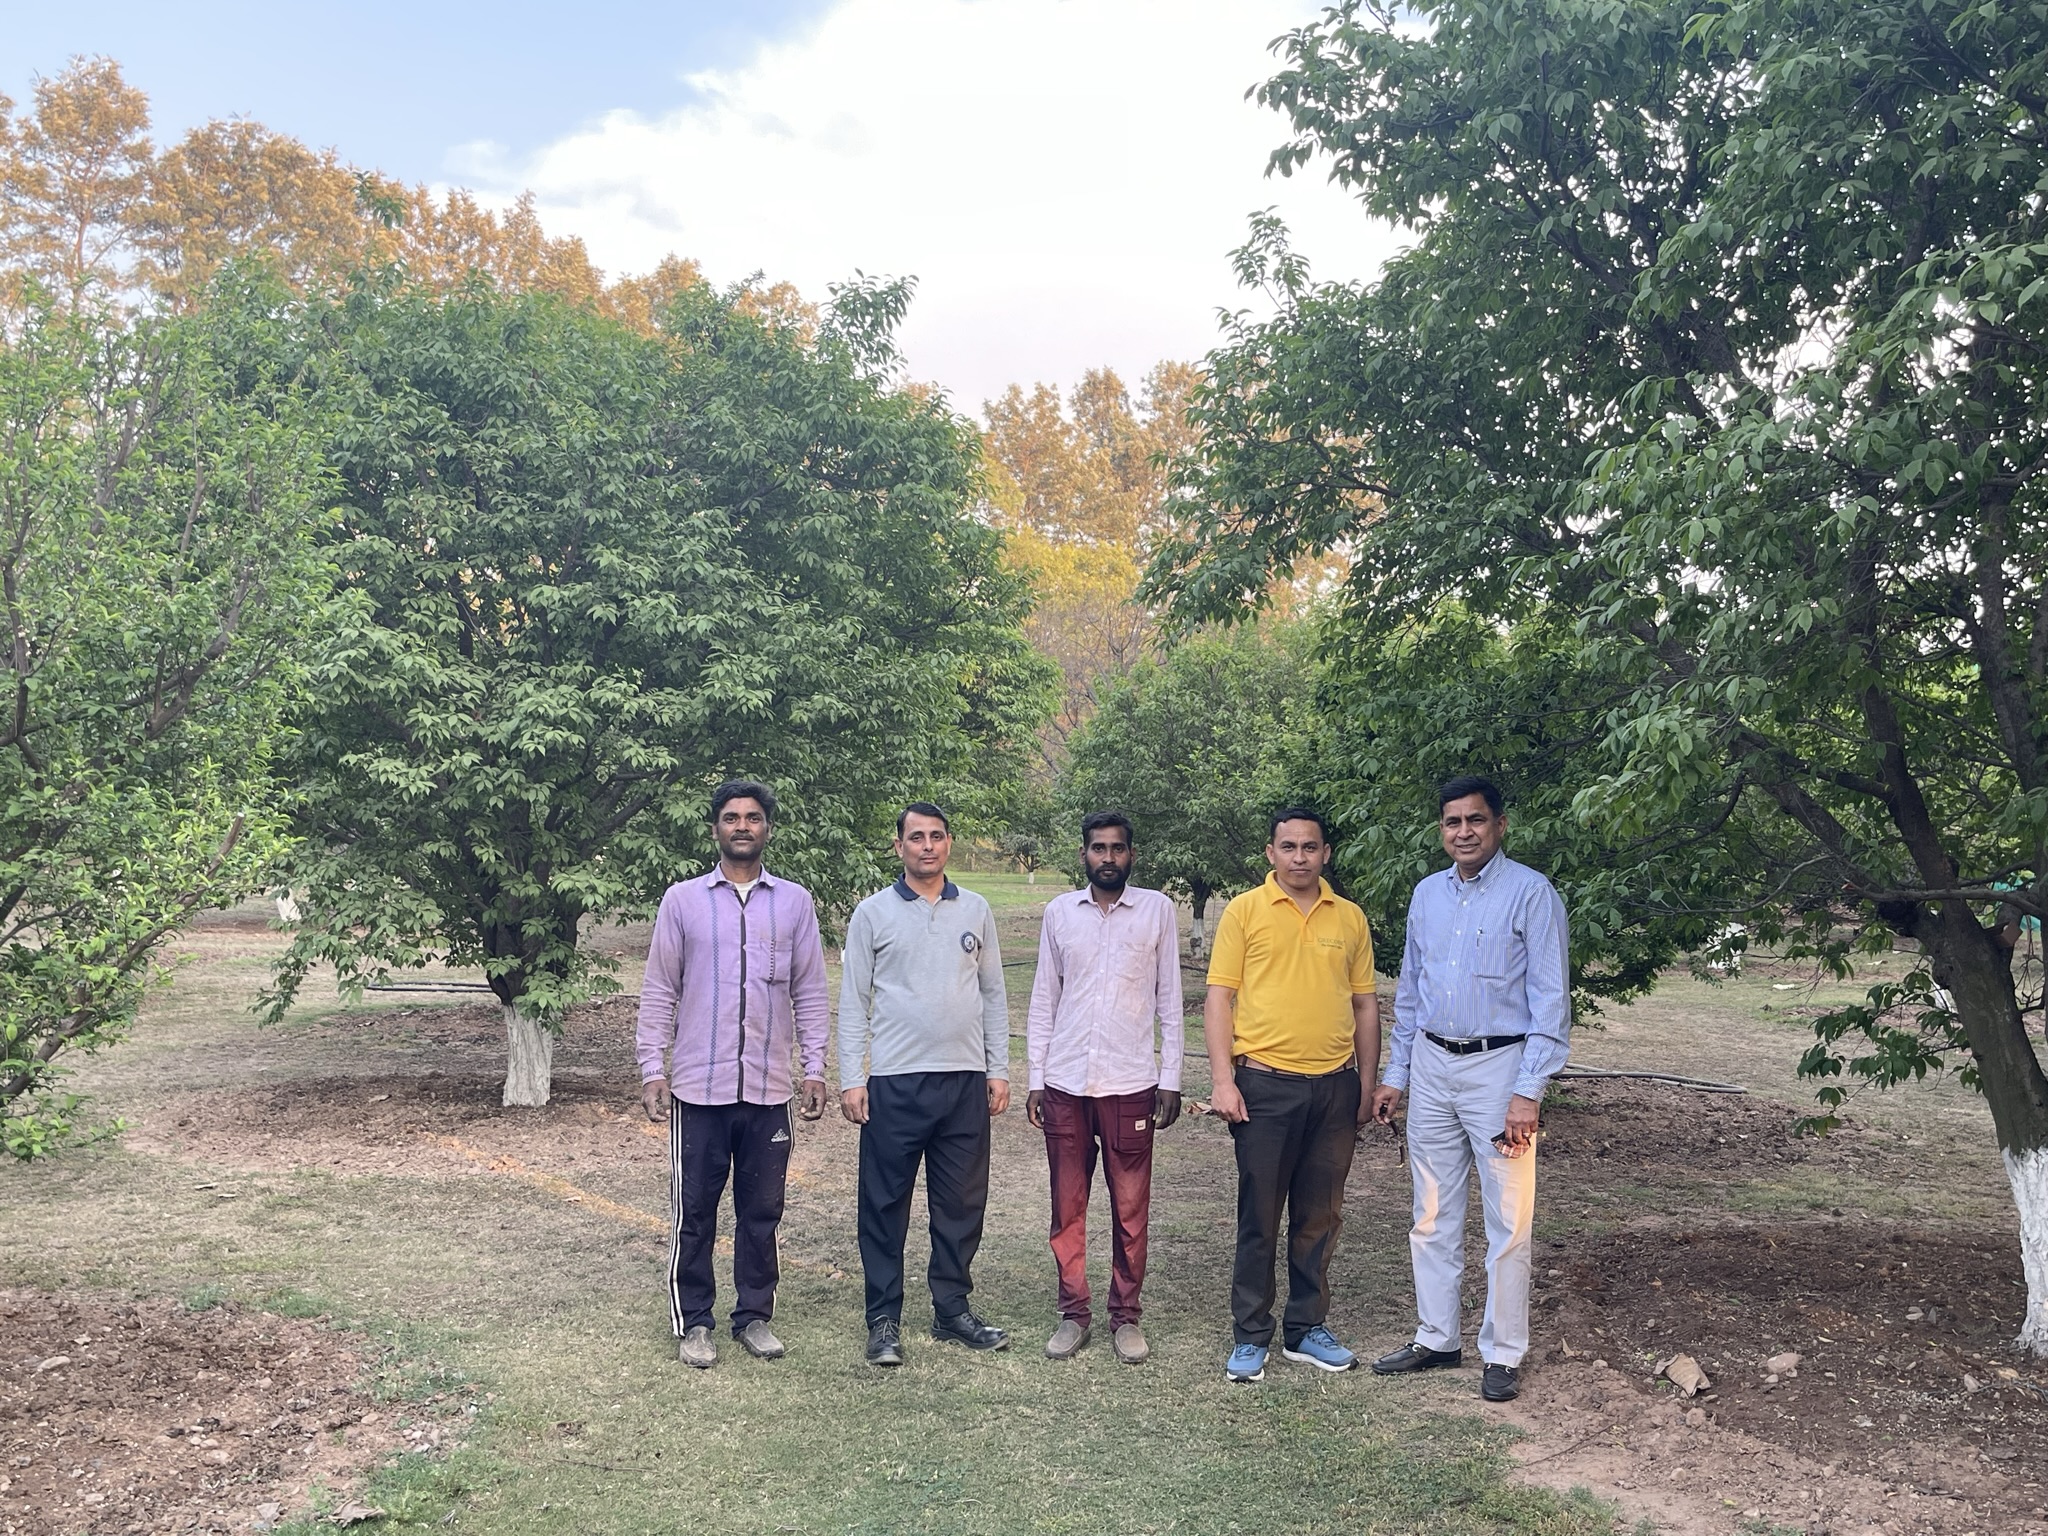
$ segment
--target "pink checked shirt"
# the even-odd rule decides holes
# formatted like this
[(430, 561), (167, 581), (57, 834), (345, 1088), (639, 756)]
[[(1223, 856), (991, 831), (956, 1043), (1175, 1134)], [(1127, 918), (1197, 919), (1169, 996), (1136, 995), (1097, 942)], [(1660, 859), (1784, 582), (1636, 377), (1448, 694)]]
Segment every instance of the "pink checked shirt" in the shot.
[(1027, 1027), (1028, 1086), (1093, 1097), (1129, 1094), (1156, 1087), (1179, 1092), (1184, 1044), (1176, 910), (1170, 899), (1158, 891), (1127, 887), (1106, 914), (1088, 889), (1056, 896), (1046, 907)]

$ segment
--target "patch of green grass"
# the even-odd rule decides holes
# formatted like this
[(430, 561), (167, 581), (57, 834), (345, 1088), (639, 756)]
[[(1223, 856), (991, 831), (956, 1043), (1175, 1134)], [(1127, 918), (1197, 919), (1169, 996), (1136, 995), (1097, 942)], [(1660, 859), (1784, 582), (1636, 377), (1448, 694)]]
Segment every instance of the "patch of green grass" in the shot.
[(209, 1311), (230, 1299), (231, 1291), (227, 1286), (216, 1283), (205, 1283), (189, 1287), (181, 1293), (181, 1303), (188, 1312), (199, 1313)]
[[(446, 1456), (399, 1455), (377, 1470), (351, 1499), (384, 1512), (384, 1518), (360, 1527), (367, 1532), (394, 1532), (410, 1530), (481, 1529), (459, 1518), (466, 1500), (474, 1491), (491, 1486), (503, 1475), (503, 1468), (487, 1453), (464, 1448)], [(330, 1536), (335, 1529), (331, 1517), (344, 1501), (330, 1490), (316, 1489), (309, 1510), (277, 1527), (278, 1536)]]
[(258, 1304), (265, 1310), (287, 1318), (307, 1319), (328, 1316), (331, 1310), (326, 1304), (294, 1287), (281, 1287), (266, 1294)]

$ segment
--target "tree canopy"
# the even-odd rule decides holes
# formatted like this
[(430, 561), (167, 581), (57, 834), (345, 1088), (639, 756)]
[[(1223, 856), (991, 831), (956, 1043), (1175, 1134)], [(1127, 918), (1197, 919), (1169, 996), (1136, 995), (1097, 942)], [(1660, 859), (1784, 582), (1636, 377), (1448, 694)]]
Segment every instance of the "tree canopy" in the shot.
[[(2009, 946), (2017, 917), (2048, 913), (2048, 619), (2041, 476), (2046, 469), (2048, 10), (1925, 1), (1459, 4), (1345, 5), (1286, 40), (1287, 65), (1260, 93), (1295, 125), (1281, 169), (1323, 158), (1370, 212), (1412, 228), (1415, 242), (1371, 285), (1317, 285), (1269, 222), (1240, 260), (1279, 300), (1274, 317), (1242, 316), (1193, 412), (1212, 446), (1186, 537), (1156, 576), (1190, 617), (1234, 610), (1302, 552), (1341, 546), (1353, 558), (1348, 622), (1362, 647), (1402, 645), (1459, 605), (1482, 674), (1490, 653), (1522, 671), (1525, 717), (1583, 723), (1558, 763), (1578, 827), (1528, 849), (1542, 859), (1592, 835), (1613, 850), (1593, 925), (1574, 932), (1583, 967), (1703, 917), (1736, 914), (1846, 967), (1858, 946), (1911, 942), (1925, 966), (1822, 1026), (1808, 1065), (1835, 1104), (1845, 1080), (1896, 1081), (1954, 1060), (1985, 1090), (2021, 1210), (2031, 1302), (2021, 1338), (2048, 1351), (2048, 1085), (2029, 1031), (2042, 1000), (2017, 993)], [(1409, 762), (1472, 676), (1458, 667), (1408, 678), (1406, 721), (1379, 717), (1383, 762)]]
[(1202, 952), (1206, 905), (1213, 894), (1241, 889), (1263, 878), (1268, 815), (1290, 797), (1290, 774), (1305, 755), (1301, 740), (1312, 731), (1314, 676), (1301, 626), (1266, 625), (1186, 639), (1160, 657), (1144, 659), (1105, 686), (1098, 711), (1076, 732), (1057, 792), (1066, 819), (1056, 846), (1078, 870), (1079, 817), (1093, 810), (1122, 809), (1134, 822), (1139, 881), (1190, 898), (1195, 916), (1195, 951)]
[(359, 295), (335, 311), (326, 388), (338, 421), (331, 449), (344, 503), (333, 545), (349, 604), (315, 676), (298, 749), (306, 854), (294, 873), (305, 921), (280, 973), (275, 1012), (323, 960), (352, 985), (437, 957), (480, 968), (505, 1006), (515, 1052), (507, 1102), (545, 1102), (549, 1036), (569, 1002), (616, 986), (578, 938), (586, 917), (649, 913), (668, 883), (705, 864), (708, 789), (740, 773), (774, 782), (784, 806), (775, 863), (836, 907), (882, 880), (876, 857), (900, 800), (1001, 760), (1035, 726), (1044, 675), (1017, 632), (1022, 592), (999, 564), (999, 537), (968, 514), (976, 494), (974, 443), (961, 422), (913, 393), (886, 389), (855, 360), (880, 355), (884, 337), (844, 340), (848, 319), (813, 343), (701, 285), (684, 290), (653, 339), (544, 295), (505, 296), (476, 283), (445, 298), (417, 290)]
[(330, 506), (318, 420), (302, 382), (305, 345), (273, 290), (224, 284), (203, 313), (139, 326), (36, 299), (0, 349), (0, 595), (4, 595), (6, 710), (0, 726), (0, 1139), (15, 1156), (37, 1156), (72, 1132), (77, 1099), (61, 1091), (67, 1057), (107, 1046), (124, 1035), (161, 960), (161, 944), (195, 909), (228, 904), (263, 884), (288, 835), (275, 764), (307, 637), (322, 621), (329, 576), (314, 539)]

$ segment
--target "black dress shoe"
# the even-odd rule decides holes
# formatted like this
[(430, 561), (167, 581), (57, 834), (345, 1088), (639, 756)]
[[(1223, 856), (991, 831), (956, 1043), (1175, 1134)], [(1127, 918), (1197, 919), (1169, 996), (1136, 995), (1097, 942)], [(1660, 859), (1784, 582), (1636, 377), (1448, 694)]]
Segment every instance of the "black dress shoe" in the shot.
[(867, 1362), (874, 1365), (892, 1367), (901, 1365), (902, 1359), (900, 1348), (900, 1327), (897, 1319), (885, 1317), (874, 1321), (870, 1326), (865, 1355)]
[(1485, 1365), (1482, 1373), (1481, 1394), (1486, 1401), (1503, 1402), (1514, 1400), (1519, 1395), (1519, 1371), (1516, 1367), (1490, 1363)]
[(969, 1311), (949, 1317), (935, 1317), (932, 1333), (934, 1340), (956, 1342), (975, 1350), (999, 1350), (1007, 1347), (1009, 1340), (1005, 1330), (988, 1324)]
[(1439, 1351), (1412, 1342), (1374, 1361), (1371, 1368), (1374, 1373), (1384, 1375), (1409, 1373), (1438, 1368), (1455, 1368), (1462, 1364), (1462, 1349)]

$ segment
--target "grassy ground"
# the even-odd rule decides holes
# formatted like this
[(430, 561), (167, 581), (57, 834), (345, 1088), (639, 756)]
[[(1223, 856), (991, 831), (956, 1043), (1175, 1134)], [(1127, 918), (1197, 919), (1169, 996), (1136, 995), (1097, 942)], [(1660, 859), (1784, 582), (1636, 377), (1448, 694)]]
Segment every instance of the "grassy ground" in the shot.
[[(980, 1358), (924, 1340), (915, 1280), (906, 1318), (911, 1360), (894, 1374), (863, 1366), (859, 1269), (853, 1238), (854, 1132), (837, 1118), (800, 1126), (776, 1325), (792, 1354), (774, 1365), (749, 1360), (727, 1341), (715, 1371), (691, 1373), (675, 1364), (650, 1217), (666, 1205), (659, 1147), (630, 1137), (637, 1077), (621, 1036), (565, 1041), (557, 1078), (630, 1156), (604, 1157), (567, 1138), (457, 1163), (370, 1122), (371, 1087), (437, 1072), (466, 1115), (455, 1141), (490, 1146), (495, 1047), (488, 1033), (434, 1032), (442, 999), (387, 997), (344, 1011), (316, 998), (283, 1027), (259, 1031), (245, 1009), (277, 940), (257, 927), (221, 925), (193, 936), (188, 966), (131, 1042), (82, 1070), (78, 1083), (136, 1124), (129, 1138), (33, 1168), (0, 1168), (0, 1283), (236, 1299), (301, 1311), (316, 1305), (403, 1360), (431, 1360), (494, 1393), (459, 1455), (409, 1459), (371, 1491), (404, 1524), (499, 1532), (1257, 1532), (1608, 1533), (1613, 1513), (1587, 1496), (1530, 1489), (1509, 1478), (1508, 1429), (1481, 1415), (1470, 1378), (1395, 1383), (1276, 1365), (1260, 1387), (1231, 1388), (1221, 1379), (1234, 1178), (1221, 1125), (1192, 1119), (1160, 1137), (1147, 1322), (1155, 1359), (1141, 1370), (1117, 1366), (1103, 1343), (1059, 1366), (1038, 1354), (1054, 1320), (1043, 1146), (1015, 1108), (998, 1126), (989, 1232), (977, 1268), (976, 1308), (1017, 1335), (1007, 1355)], [(1585, 1037), (1581, 1059), (1746, 1077), (1785, 1096), (1802, 1032), (1786, 1008), (1813, 1002), (1760, 971), (1713, 991), (1687, 981)], [(1389, 1158), (1360, 1158), (1331, 1321), (1363, 1353), (1393, 1347), (1410, 1328), (1404, 1185)], [(1771, 1173), (1704, 1179), (1683, 1199), (1727, 1211), (1820, 1200), (1867, 1210), (1911, 1207), (1920, 1196), (1850, 1168), (1825, 1190)], [(1941, 1198), (1996, 1205), (1995, 1166), (1974, 1100), (1937, 1088), (1903, 1135), (1933, 1136), (1950, 1172)], [(1002, 922), (1014, 1027), (1021, 1035), (1040, 905), (1057, 884), (977, 875)], [(187, 1130), (197, 1103), (260, 1128), (264, 1154), (239, 1157)], [(1604, 1219), (1598, 1203), (1545, 1192), (1544, 1232)], [(1204, 1062), (1190, 1061), (1189, 1092), (1206, 1089)], [(1097, 1200), (1095, 1272), (1107, 1265)]]

